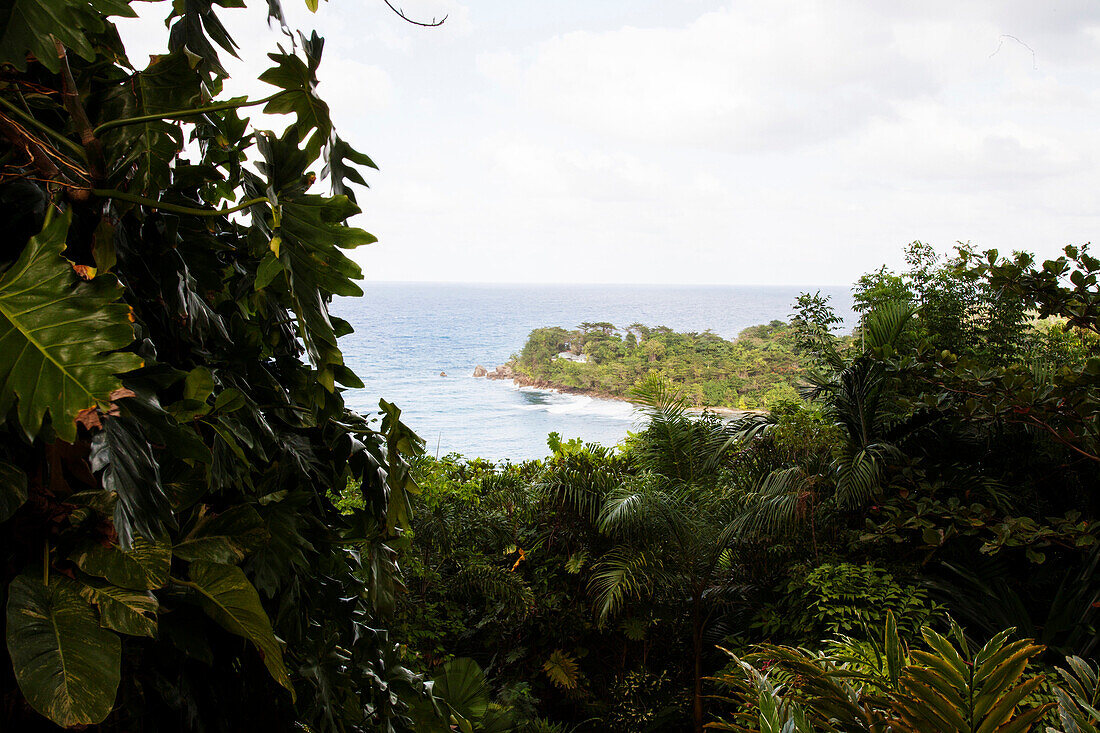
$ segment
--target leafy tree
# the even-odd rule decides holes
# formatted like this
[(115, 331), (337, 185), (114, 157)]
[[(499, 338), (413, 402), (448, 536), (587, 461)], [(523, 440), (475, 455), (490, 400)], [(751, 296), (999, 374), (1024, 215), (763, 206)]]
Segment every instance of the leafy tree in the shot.
[(704, 722), (704, 633), (708, 623), (735, 587), (735, 577), (730, 571), (730, 525), (735, 505), (716, 486), (714, 465), (708, 461), (716, 446), (724, 442), (725, 432), (720, 421), (712, 419), (692, 420), (686, 413), (686, 406), (669, 383), (653, 377), (635, 389), (635, 401), (649, 413), (651, 423), (630, 448), (634, 458), (645, 471), (637, 481), (626, 483), (608, 495), (599, 518), (600, 529), (611, 537), (615, 545), (595, 564), (589, 585), (602, 623), (619, 612), (631, 601), (656, 602), (685, 610), (689, 620), (692, 644), (693, 718), (695, 729), (701, 732)]
[[(402, 666), (387, 630), (385, 588), (393, 586), (392, 543), (406, 522), (412, 482), (403, 458), (418, 446), (394, 406), (382, 401), (380, 423), (345, 409), (342, 388), (363, 386), (343, 362), (337, 339), (352, 327), (327, 312), (333, 295), (359, 295), (359, 268), (343, 251), (375, 240), (347, 222), (359, 210), (349, 187), (372, 162), (338, 136), (315, 86), (324, 43), (317, 35), (293, 37), (260, 78), (275, 89), (264, 99), (225, 98), (220, 54), (236, 52), (218, 14), (240, 0), (177, 2), (167, 6), (168, 46), (143, 67), (133, 67), (109, 17), (135, 15), (128, 0), (13, 0), (0, 16), (0, 224), (6, 233), (0, 253), (0, 592), (7, 610), (2, 625), (12, 665), (0, 670), (0, 704), (6, 727), (22, 730), (99, 724), (101, 730), (402, 730), (416, 726), (406, 701), (426, 698), (426, 686)], [(255, 128), (241, 111), (259, 106), (290, 121), (282, 135)], [(362, 507), (342, 516), (328, 497), (351, 479), (359, 489)], [(278, 0), (268, 0), (271, 17), (283, 22)], [(314, 184), (321, 163), (329, 194)]]

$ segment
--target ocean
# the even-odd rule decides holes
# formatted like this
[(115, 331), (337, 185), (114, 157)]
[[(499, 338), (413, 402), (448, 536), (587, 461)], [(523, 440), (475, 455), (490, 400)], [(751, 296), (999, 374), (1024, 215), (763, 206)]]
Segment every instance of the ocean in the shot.
[(547, 456), (546, 435), (556, 431), (563, 437), (614, 445), (645, 423), (629, 403), (516, 387), (509, 383), (471, 377), (478, 363), (491, 370), (521, 349), (532, 329), (547, 326), (574, 328), (584, 321), (607, 321), (621, 327), (636, 323), (685, 331), (709, 331), (733, 339), (744, 328), (778, 319), (787, 320), (799, 292), (810, 291), (828, 295), (849, 331), (855, 321), (849, 289), (840, 287), (560, 285), (497, 285), (406, 283), (365, 283), (363, 297), (337, 299), (331, 311), (351, 323), (356, 331), (340, 340), (346, 362), (364, 382), (365, 388), (346, 391), (345, 401), (359, 412), (376, 412), (380, 397), (396, 404), (402, 411), (402, 419), (424, 439), (428, 453), (441, 456), (452, 453), (513, 462)]

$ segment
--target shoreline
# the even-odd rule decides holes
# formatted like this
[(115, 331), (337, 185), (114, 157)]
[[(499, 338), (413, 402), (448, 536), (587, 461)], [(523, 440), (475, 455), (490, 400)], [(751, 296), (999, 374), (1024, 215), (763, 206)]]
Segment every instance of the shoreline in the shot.
[[(485, 374), (473, 378), (483, 378), (489, 381), (509, 381), (515, 386), (521, 388), (529, 388), (564, 394), (589, 397), (597, 399), (633, 404), (629, 399), (603, 390), (579, 388), (557, 385), (545, 380), (534, 379), (525, 375), (519, 374), (513, 371), (509, 374), (500, 372), (501, 366), (492, 371), (486, 370)], [(702, 414), (706, 412), (710, 412), (723, 417), (738, 418), (753, 414), (766, 414), (767, 410), (740, 409), (718, 406), (692, 406), (687, 408), (687, 412), (694, 414)]]

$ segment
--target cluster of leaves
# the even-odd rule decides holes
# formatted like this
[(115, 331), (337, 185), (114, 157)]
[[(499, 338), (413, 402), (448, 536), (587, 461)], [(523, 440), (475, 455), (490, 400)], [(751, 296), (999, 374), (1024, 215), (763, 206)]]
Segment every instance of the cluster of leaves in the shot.
[(793, 571), (779, 594), (776, 603), (767, 605), (756, 624), (766, 638), (787, 638), (822, 639), (838, 635), (862, 636), (868, 628), (880, 628), (889, 614), (895, 615), (904, 636), (914, 638), (920, 629), (942, 614), (942, 608), (929, 598), (928, 590), (918, 586), (900, 583), (888, 572), (871, 564), (858, 565), (844, 562), (835, 564), (824, 563), (804, 572)]
[[(0, 598), (6, 607), (2, 629), (11, 663), (0, 670), (0, 710), (6, 730), (98, 725), (100, 730), (422, 730), (410, 702), (433, 701), (426, 684), (402, 666), (397, 643), (389, 637), (384, 589), (396, 583), (392, 543), (408, 520), (408, 494), (414, 487), (402, 455), (415, 454), (417, 441), (394, 406), (382, 401), (380, 423), (347, 411), (341, 389), (362, 385), (342, 360), (337, 339), (352, 327), (327, 313), (332, 296), (359, 294), (359, 269), (343, 251), (375, 240), (347, 222), (359, 210), (347, 184), (364, 182), (356, 167), (374, 164), (336, 135), (325, 103), (315, 93), (323, 41), (289, 34), (262, 78), (275, 92), (264, 100), (224, 99), (222, 54), (236, 51), (217, 14), (243, 0), (199, 0), (166, 4), (168, 47), (140, 69), (132, 65), (109, 16), (135, 16), (128, 0), (13, 0), (0, 13), (0, 315)], [(282, 134), (256, 129), (240, 111), (258, 105), (289, 120)], [(328, 497), (354, 479), (361, 507), (342, 515)], [(314, 190), (320, 165), (332, 194)], [(279, 0), (267, 0), (273, 19), (283, 22)]]
[(609, 323), (586, 323), (571, 331), (557, 327), (534, 329), (520, 353), (511, 363), (513, 370), (527, 380), (549, 386), (626, 399), (635, 385), (654, 374), (675, 383), (691, 405), (743, 409), (769, 408), (785, 400), (797, 400), (804, 352), (794, 341), (792, 329), (781, 321), (747, 328), (732, 342), (710, 332), (680, 333), (665, 327), (648, 327), (638, 323), (620, 331)]
[[(1028, 665), (1043, 649), (1029, 640), (1010, 641), (1012, 629), (1000, 632), (979, 648), (973, 647), (956, 624), (946, 637), (929, 628), (922, 629), (920, 649), (906, 646), (889, 616), (881, 637), (868, 646), (842, 638), (825, 654), (790, 647), (763, 645), (742, 659), (732, 655), (733, 663), (716, 679), (732, 712), (710, 727), (720, 730), (803, 733), (830, 731), (877, 733), (888, 731), (912, 733), (934, 730), (947, 733), (1010, 732), (1028, 731), (1057, 707), (1057, 716), (1066, 731), (1096, 730), (1100, 715), (1091, 704), (1096, 694), (1096, 670), (1076, 656), (1066, 660), (1069, 670), (1057, 669), (1065, 684), (1054, 688), (1057, 704), (1043, 701), (1040, 689), (1046, 681), (1041, 673), (1028, 672)], [(1048, 733), (1060, 732), (1047, 726)]]

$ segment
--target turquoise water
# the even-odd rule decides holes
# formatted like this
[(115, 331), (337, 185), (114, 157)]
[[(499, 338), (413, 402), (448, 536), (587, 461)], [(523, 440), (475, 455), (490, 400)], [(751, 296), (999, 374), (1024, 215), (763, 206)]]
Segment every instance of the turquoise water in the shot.
[(346, 361), (365, 383), (364, 389), (349, 390), (345, 397), (351, 408), (366, 412), (376, 410), (380, 396), (402, 408), (404, 421), (420, 434), (432, 454), (458, 453), (486, 458), (520, 460), (545, 456), (548, 432), (614, 445), (640, 425), (640, 418), (627, 403), (513, 387), (510, 383), (471, 377), (477, 363), (491, 369), (521, 349), (531, 329), (546, 326), (573, 328), (585, 321), (609, 321), (620, 327), (637, 322), (651, 326), (662, 325), (681, 331), (710, 330), (730, 339), (749, 326), (789, 317), (797, 293), (807, 290), (828, 294), (849, 328), (853, 320), (849, 290), (842, 287), (811, 288), (738, 286), (719, 287), (508, 285), (471, 285), (411, 283), (366, 283), (364, 297), (337, 300), (332, 311), (352, 324), (356, 332), (341, 339)]

